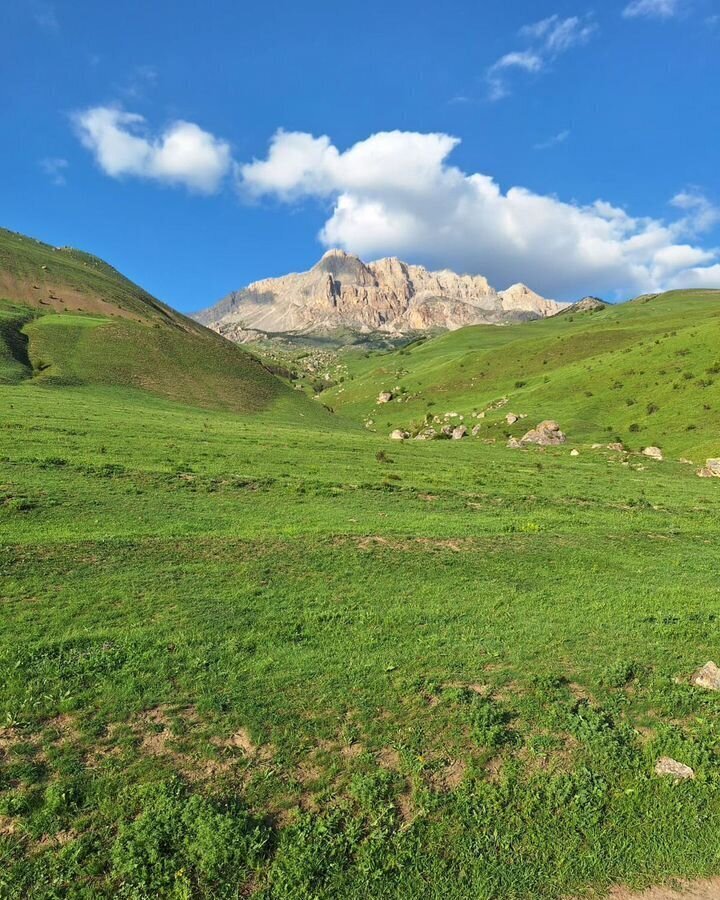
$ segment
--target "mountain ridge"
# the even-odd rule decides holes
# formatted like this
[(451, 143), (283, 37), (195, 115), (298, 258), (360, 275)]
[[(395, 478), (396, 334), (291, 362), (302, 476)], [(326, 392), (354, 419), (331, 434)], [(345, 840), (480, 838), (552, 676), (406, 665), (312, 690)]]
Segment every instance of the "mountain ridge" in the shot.
[(498, 292), (483, 275), (458, 274), (448, 269), (432, 271), (422, 266), (407, 263), (396, 257), (386, 257), (367, 263), (343, 250), (330, 249), (307, 271), (257, 281), (238, 291), (233, 291), (217, 303), (195, 314), (194, 319), (233, 340), (242, 342), (258, 334), (314, 334), (346, 328), (362, 333), (406, 334), (431, 330), (456, 330), (467, 325), (507, 323), (547, 317), (559, 313), (566, 305), (542, 297), (523, 284), (516, 284)]

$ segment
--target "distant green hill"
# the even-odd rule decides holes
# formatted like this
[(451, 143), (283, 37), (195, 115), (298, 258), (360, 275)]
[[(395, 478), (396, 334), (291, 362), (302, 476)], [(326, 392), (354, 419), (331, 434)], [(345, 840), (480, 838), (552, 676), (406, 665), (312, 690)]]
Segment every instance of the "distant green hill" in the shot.
[[(357, 419), (371, 419), (381, 433), (453, 411), (465, 416), (465, 424), (476, 425), (473, 415), (506, 398), (508, 404), (485, 413), (479, 437), (500, 440), (522, 433), (544, 417), (557, 419), (572, 441), (589, 443), (622, 440), (635, 449), (657, 443), (670, 454), (702, 457), (720, 454), (720, 291), (694, 290), (641, 297), (626, 304), (559, 316), (548, 320), (505, 327), (475, 326), (422, 342), (392, 353), (346, 354), (347, 374), (342, 383), (323, 393), (323, 399), (338, 411)], [(529, 417), (510, 428), (504, 420), (508, 411)], [(396, 399), (382, 406), (376, 403), (379, 391), (392, 391)]]
[(55, 247), (0, 229), (0, 382), (13, 383), (27, 379), (45, 386), (93, 384), (137, 388), (185, 404), (247, 413), (263, 409), (282, 398), (315, 416), (325, 412), (318, 404), (311, 404), (267, 371), (253, 356), (156, 300), (103, 261), (79, 251)]

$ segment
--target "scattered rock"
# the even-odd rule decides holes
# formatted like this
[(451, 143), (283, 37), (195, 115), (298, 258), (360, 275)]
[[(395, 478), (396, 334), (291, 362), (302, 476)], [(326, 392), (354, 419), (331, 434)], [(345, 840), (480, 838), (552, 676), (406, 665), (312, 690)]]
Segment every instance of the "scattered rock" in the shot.
[(690, 681), (694, 686), (714, 691), (720, 691), (720, 669), (714, 662), (710, 661), (692, 675)]
[(529, 431), (520, 440), (520, 445), (533, 444), (541, 446), (555, 446), (565, 443), (566, 439), (566, 435), (562, 432), (558, 423), (552, 420), (545, 420), (539, 424), (536, 428)]
[(696, 776), (693, 769), (688, 766), (669, 757), (661, 757), (657, 762), (655, 768), (655, 773), (660, 776), (668, 776), (672, 777), (677, 781), (692, 779)]
[(472, 436), (476, 437), (477, 436), (479, 435), (482, 429), (483, 428), (479, 425), (475, 425), (472, 430)]
[(578, 457), (580, 454), (578, 450), (577, 449), (573, 449), (570, 454), (573, 457)]
[(662, 452), (660, 448), (654, 446), (650, 446), (643, 449), (643, 455), (649, 458), (654, 459), (658, 461), (662, 461), (664, 457)]
[(415, 436), (414, 440), (433, 440), (437, 436), (435, 430), (429, 427), (422, 430)]
[(505, 418), (507, 424), (511, 426), (515, 424), (515, 423), (519, 421), (519, 416), (512, 413), (508, 413)]
[(508, 441), (506, 446), (511, 449), (521, 449), (523, 445), (521, 443), (517, 438), (511, 437)]
[(378, 395), (377, 402), (379, 405), (388, 403), (393, 400), (393, 396), (392, 392), (388, 391), (383, 391)]
[[(616, 443), (611, 443), (607, 445), (607, 449), (616, 452), (624, 452), (626, 447), (620, 442), (614, 442)], [(594, 447), (598, 447), (601, 445), (594, 445)]]
[(708, 459), (705, 467), (698, 470), (698, 476), (703, 478), (720, 477), (720, 458), (713, 459)]
[(400, 429), (395, 429), (390, 435), (390, 440), (395, 440), (402, 441), (410, 437), (409, 433)]
[(458, 440), (462, 439), (467, 435), (468, 431), (466, 426), (462, 425), (457, 427), (452, 430), (451, 438), (454, 440)]

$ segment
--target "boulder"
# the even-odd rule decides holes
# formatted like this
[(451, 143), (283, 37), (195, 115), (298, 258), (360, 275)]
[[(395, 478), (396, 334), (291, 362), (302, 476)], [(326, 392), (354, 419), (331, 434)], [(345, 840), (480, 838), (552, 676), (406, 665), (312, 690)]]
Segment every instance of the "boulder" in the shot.
[(434, 429), (430, 428), (425, 428), (415, 435), (415, 440), (432, 440), (436, 437), (436, 433)]
[(698, 470), (698, 476), (705, 478), (720, 477), (720, 458), (713, 459), (708, 459), (705, 467)]
[(655, 768), (655, 773), (660, 776), (668, 776), (672, 777), (677, 781), (692, 779), (696, 776), (693, 769), (688, 766), (669, 757), (661, 757), (657, 762)]
[(642, 452), (644, 456), (659, 461), (663, 461), (663, 454), (660, 448), (653, 446), (645, 447)]
[(395, 429), (390, 435), (390, 440), (397, 440), (402, 441), (410, 437), (409, 433), (400, 429)]
[(616, 452), (624, 452), (625, 448), (623, 444), (619, 442), (615, 442), (607, 445), (607, 449)]
[(466, 426), (460, 425), (452, 430), (451, 438), (454, 440), (458, 440), (462, 439), (467, 436), (468, 431)]
[(720, 669), (714, 662), (709, 661), (692, 675), (690, 681), (694, 686), (713, 691), (720, 691)]
[(573, 449), (570, 454), (573, 457), (578, 457), (580, 454), (578, 450), (577, 449)]
[(508, 441), (506, 446), (511, 449), (521, 449), (523, 445), (517, 438), (511, 437)]
[(479, 425), (475, 425), (472, 430), (472, 435), (475, 437), (479, 435), (482, 429), (483, 428)]
[(385, 404), (390, 402), (393, 400), (393, 396), (392, 392), (388, 391), (384, 391), (379, 394), (377, 400), (377, 404), (382, 405), (380, 404)]
[(518, 422), (520, 417), (512, 413), (508, 413), (505, 418), (507, 424), (511, 426)]
[(566, 439), (566, 435), (562, 432), (558, 423), (552, 420), (545, 420), (539, 424), (536, 428), (529, 431), (520, 440), (520, 445), (532, 444), (543, 446), (556, 446), (565, 443)]

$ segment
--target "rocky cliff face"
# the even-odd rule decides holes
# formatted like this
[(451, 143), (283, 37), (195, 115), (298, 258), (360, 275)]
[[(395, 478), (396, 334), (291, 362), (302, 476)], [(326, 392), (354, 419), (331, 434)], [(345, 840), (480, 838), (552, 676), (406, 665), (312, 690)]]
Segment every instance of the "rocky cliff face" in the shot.
[(432, 329), (454, 329), (473, 324), (495, 324), (541, 318), (557, 314), (565, 305), (541, 297), (519, 283), (499, 293), (481, 276), (460, 275), (448, 270), (432, 272), (420, 266), (409, 265), (396, 258), (388, 258), (367, 264), (341, 250), (329, 250), (309, 272), (259, 281), (229, 295), (214, 306), (197, 314), (198, 321), (235, 340), (244, 340), (257, 333), (321, 334), (343, 329), (364, 333), (378, 332), (397, 335)]

